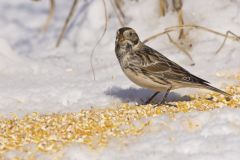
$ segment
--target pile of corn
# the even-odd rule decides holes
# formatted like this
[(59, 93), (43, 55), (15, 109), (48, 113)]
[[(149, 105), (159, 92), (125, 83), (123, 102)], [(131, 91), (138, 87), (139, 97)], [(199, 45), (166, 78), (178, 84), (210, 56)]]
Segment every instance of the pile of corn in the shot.
[(111, 138), (115, 138), (143, 134), (145, 127), (152, 125), (151, 123), (150, 117), (158, 116), (162, 114), (174, 114), (180, 112), (202, 111), (206, 111), (225, 106), (236, 108), (240, 107), (240, 86), (228, 86), (225, 91), (235, 96), (231, 98), (227, 98), (220, 94), (214, 93), (202, 96), (191, 96), (191, 101), (181, 102), (173, 102), (176, 107), (164, 105), (154, 107), (151, 105), (146, 105), (142, 106), (140, 105), (134, 106), (126, 104), (123, 104), (118, 107), (99, 109), (95, 108), (83, 110), (76, 113), (66, 113), (58, 114), (54, 113), (47, 115), (42, 115), (38, 113), (32, 113), (20, 118), (16, 116), (9, 118), (0, 118), (0, 157), (7, 153), (12, 151), (29, 152), (28, 146), (34, 146), (36, 152), (46, 152), (50, 153), (59, 151), (68, 144), (73, 143), (85, 144), (91, 148), (97, 148), (106, 146)]

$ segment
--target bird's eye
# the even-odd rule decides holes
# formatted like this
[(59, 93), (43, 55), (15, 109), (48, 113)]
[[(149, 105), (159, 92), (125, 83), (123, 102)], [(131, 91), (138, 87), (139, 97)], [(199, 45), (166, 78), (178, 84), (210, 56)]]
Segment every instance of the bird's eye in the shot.
[(134, 33), (130, 32), (129, 35), (132, 36), (133, 34)]

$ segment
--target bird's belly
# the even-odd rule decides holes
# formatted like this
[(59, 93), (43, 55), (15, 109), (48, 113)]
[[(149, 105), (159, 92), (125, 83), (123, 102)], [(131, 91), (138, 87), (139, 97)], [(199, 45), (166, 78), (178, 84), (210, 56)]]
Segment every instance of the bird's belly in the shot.
[(124, 70), (124, 72), (129, 79), (136, 84), (142, 87), (150, 89), (156, 91), (165, 91), (169, 86), (165, 84), (162, 84), (155, 82), (146, 76), (142, 75), (144, 74), (139, 74), (137, 75), (133, 72), (132, 71), (127, 69), (128, 70)]

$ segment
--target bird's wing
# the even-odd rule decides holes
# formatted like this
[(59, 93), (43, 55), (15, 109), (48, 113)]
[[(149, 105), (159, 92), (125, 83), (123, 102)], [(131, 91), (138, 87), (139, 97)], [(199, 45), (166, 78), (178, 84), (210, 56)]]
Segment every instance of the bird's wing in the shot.
[(203, 84), (208, 82), (198, 77), (193, 75), (182, 67), (177, 64), (161, 54), (155, 50), (147, 46), (144, 46), (142, 50), (137, 51), (135, 55), (138, 57), (139, 66), (142, 70), (144, 72), (147, 74), (151, 74), (157, 76), (161, 76), (161, 78), (165, 78), (167, 80), (171, 80), (184, 82), (197, 83)]

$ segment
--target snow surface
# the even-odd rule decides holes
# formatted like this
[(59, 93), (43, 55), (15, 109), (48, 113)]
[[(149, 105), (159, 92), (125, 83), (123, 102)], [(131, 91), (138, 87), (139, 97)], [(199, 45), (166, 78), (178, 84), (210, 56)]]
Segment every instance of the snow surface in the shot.
[[(150, 95), (152, 91), (140, 88), (128, 80), (121, 70), (114, 53), (115, 32), (120, 26), (108, 0), (107, 2), (109, 22), (106, 34), (96, 49), (93, 60), (97, 80), (93, 80), (90, 64), (90, 55), (92, 50), (102, 33), (104, 26), (104, 11), (102, 1), (98, 0), (92, 0), (80, 1), (77, 13), (66, 34), (65, 38), (59, 48), (54, 47), (56, 40), (72, 2), (73, 1), (57, 1), (56, 15), (47, 33), (40, 33), (40, 29), (43, 24), (48, 12), (48, 1), (35, 2), (27, 1), (12, 0), (10, 1), (0, 1), (0, 107), (0, 113), (6, 115), (13, 113), (20, 115), (33, 112), (49, 113), (54, 112), (75, 112), (85, 107), (102, 107), (119, 104), (123, 102), (141, 102), (141, 99)], [(218, 160), (225, 159), (232, 160), (240, 158), (240, 111), (235, 109), (223, 108), (207, 112), (178, 113), (174, 119), (164, 116), (160, 116), (152, 119), (153, 123), (149, 128), (149, 133), (136, 137), (128, 137), (125, 144), (114, 141), (105, 149), (98, 151), (90, 151), (85, 146), (71, 145), (65, 148), (63, 159), (71, 160), (82, 159), (164, 159), (168, 160), (183, 159), (192, 159), (199, 160), (214, 159)], [(191, 52), (196, 65), (191, 67), (189, 59), (171, 44), (165, 35), (148, 43), (152, 47), (197, 75), (209, 81), (215, 86), (222, 88), (228, 84), (237, 83), (232, 80), (222, 77), (217, 77), (215, 73), (226, 73), (230, 75), (239, 72), (240, 60), (240, 43), (228, 40), (221, 52), (215, 57), (214, 53), (224, 39), (210, 33), (197, 30), (192, 30), (189, 35), (193, 44)], [(240, 0), (204, 0), (200, 1), (184, 0), (183, 6), (185, 23), (201, 25), (225, 33), (228, 29), (240, 36)], [(170, 10), (165, 17), (159, 17), (158, 0), (139, 0), (139, 2), (131, 1), (126, 1), (124, 8), (128, 25), (136, 30), (142, 40), (154, 34), (162, 31), (167, 27), (177, 25), (177, 15)], [(188, 93), (207, 92), (202, 90), (183, 89), (174, 91), (168, 99), (173, 100), (176, 95), (184, 95)], [(197, 127), (191, 128), (188, 122), (195, 122)]]

